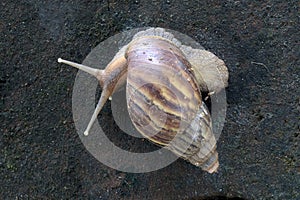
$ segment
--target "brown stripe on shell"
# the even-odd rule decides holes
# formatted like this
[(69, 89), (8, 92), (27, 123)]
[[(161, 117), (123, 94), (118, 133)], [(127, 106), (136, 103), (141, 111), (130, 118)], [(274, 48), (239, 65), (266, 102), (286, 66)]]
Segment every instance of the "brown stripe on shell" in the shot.
[[(132, 50), (128, 52), (128, 61), (130, 65), (131, 70), (138, 68), (144, 73), (148, 71), (147, 75), (152, 76), (158, 76), (162, 78), (168, 79), (169, 83), (171, 83), (175, 88), (179, 88), (181, 89), (180, 92), (184, 93), (187, 98), (192, 98), (193, 94), (195, 97), (193, 98), (201, 98), (201, 97), (198, 91), (198, 86), (195, 79), (191, 66), (184, 56), (180, 56), (174, 53), (173, 51), (169, 50), (161, 49), (149, 48), (147, 49), (138, 49)], [(189, 87), (185, 87), (180, 88), (181, 86), (182, 86), (180, 81), (181, 79), (189, 83)], [(195, 91), (186, 91), (184, 90), (192, 88)]]
[[(186, 78), (182, 76), (182, 72), (178, 72), (178, 70), (167, 66), (162, 65), (158, 65), (151, 63), (141, 61), (137, 62), (132, 61), (129, 65), (129, 70), (130, 72), (128, 76), (128, 81), (137, 88), (145, 84), (149, 83), (153, 83), (167, 87), (173, 93), (168, 93), (164, 94), (166, 98), (170, 101), (179, 99), (186, 100), (179, 103), (184, 103), (190, 105), (188, 106), (197, 107), (193, 104), (195, 100), (196, 101), (201, 102), (201, 98), (198, 93), (197, 88), (192, 86), (189, 82), (190, 78)], [(173, 103), (178, 103), (177, 101)], [(166, 92), (168, 91), (163, 91)]]
[[(128, 109), (135, 126), (141, 133), (156, 143), (161, 144), (166, 144), (171, 141), (167, 146), (171, 151), (196, 165), (206, 169), (211, 168), (217, 163), (216, 142), (211, 129), (211, 123), (208, 110), (202, 102), (198, 84), (197, 83), (191, 66), (185, 57), (179, 49), (168, 41), (157, 37), (146, 37), (137, 39), (129, 45), (125, 55), (128, 61), (127, 94)], [(152, 105), (158, 113), (152, 116), (149, 112)], [(139, 122), (140, 118), (145, 119), (149, 126), (144, 126)], [(172, 123), (172, 116), (176, 116), (177, 124)], [(165, 121), (160, 122), (160, 116), (165, 115)], [(138, 109), (145, 111), (143, 112), (139, 111)], [(156, 133), (157, 129), (160, 132)]]
[[(188, 105), (181, 105), (175, 101), (176, 104), (169, 102), (167, 98), (164, 97), (164, 94), (160, 93), (162, 88), (168, 89), (162, 86), (160, 88), (153, 84), (149, 83), (147, 84), (143, 84), (143, 86), (136, 89), (134, 86), (134, 91), (127, 89), (127, 95), (128, 93), (127, 99), (134, 99), (134, 103), (139, 105), (143, 110), (145, 110), (147, 115), (150, 115), (151, 120), (158, 126), (163, 129), (171, 130), (177, 132), (182, 132), (188, 125), (192, 119), (195, 115), (197, 108), (189, 108)], [(129, 114), (134, 109), (129, 103)], [(148, 130), (141, 130), (142, 134), (147, 134)], [(132, 86), (134, 82), (128, 81), (128, 86)], [(198, 102), (194, 102), (195, 105), (199, 104)], [(143, 96), (139, 95), (141, 92)], [(176, 100), (174, 97), (172, 100)], [(151, 112), (152, 109), (155, 112)], [(161, 122), (161, 117), (163, 119)], [(150, 137), (153, 135), (152, 133)], [(148, 101), (145, 100), (148, 99)]]
[[(164, 38), (156, 37), (144, 37), (136, 40), (130, 44), (129, 44), (128, 48), (126, 52), (126, 56), (128, 60), (132, 67), (142, 67), (139, 65), (135, 65), (142, 62), (145, 64), (148, 63), (152, 65), (155, 64), (165, 69), (160, 71), (164, 73), (167, 70), (174, 70), (171, 72), (176, 72), (179, 76), (175, 78), (181, 77), (185, 80), (190, 81), (190, 85), (196, 90), (199, 88), (196, 82), (194, 73), (190, 64), (184, 55), (181, 50), (172, 43)], [(131, 63), (137, 62), (136, 64), (132, 64)], [(145, 70), (144, 67), (143, 65), (143, 70)], [(169, 77), (168, 75), (164, 77)]]
[(211, 124), (210, 117), (207, 111), (207, 107), (203, 104), (198, 112), (196, 117), (188, 128), (184, 132), (184, 133), (177, 136), (168, 147), (171, 151), (192, 163), (204, 169), (208, 169), (218, 162), (217, 158), (216, 145), (216, 141), (211, 129)]
[[(166, 106), (171, 108), (169, 109), (175, 109), (175, 105), (173, 108), (172, 107), (169, 102), (165, 100), (163, 105), (161, 108), (160, 104), (156, 104), (153, 102), (157, 102), (160, 100), (158, 99), (149, 99), (145, 94), (144, 89), (146, 85), (143, 86), (143, 88), (135, 89), (129, 84), (127, 85), (128, 89), (128, 93), (133, 94), (134, 94), (134, 98), (131, 97), (127, 99), (129, 100), (128, 104), (130, 108), (131, 111), (131, 106), (132, 104), (136, 104), (142, 109), (143, 109), (145, 115), (155, 119), (151, 119), (155, 122), (157, 121), (157, 118), (155, 118), (155, 114), (161, 114), (167, 116), (168, 116), (167, 120), (164, 125), (168, 125), (170, 129), (179, 127), (181, 119), (181, 115), (176, 115), (172, 113), (167, 112)], [(151, 87), (148, 83), (146, 87)], [(180, 109), (180, 107), (176, 107), (176, 109)], [(152, 89), (156, 87), (152, 86), (153, 87)], [(156, 116), (159, 117), (161, 116)]]
[(200, 148), (205, 147), (201, 144), (203, 140), (203, 131), (206, 131), (206, 127), (203, 127), (201, 119), (198, 114), (195, 119), (191, 124), (184, 132), (183, 134), (179, 135), (175, 139), (173, 144), (171, 144), (170, 148), (174, 148), (174, 151), (183, 156), (183, 157), (187, 157), (192, 155), (198, 152)]
[[(129, 113), (132, 120), (138, 130), (146, 137), (151, 140), (165, 145), (171, 141), (174, 137), (178, 131), (178, 128), (181, 122), (180, 117), (173, 115), (169, 113), (166, 113), (165, 118), (162, 125), (159, 120), (159, 116), (154, 116), (151, 114), (149, 114), (150, 106), (155, 107), (157, 105), (149, 104), (149, 100), (147, 100), (145, 96), (137, 90), (135, 90), (135, 94), (134, 99), (130, 98), (128, 104), (130, 112)], [(127, 89), (129, 93), (132, 93), (133, 88), (128, 84)], [(165, 111), (160, 111), (163, 112)]]
[(132, 81), (128, 81), (127, 85), (135, 89), (134, 90), (133, 92), (137, 92), (143, 96), (147, 100), (149, 104), (154, 104), (158, 106), (161, 110), (163, 108), (165, 111), (171, 114), (179, 117), (181, 115), (180, 111), (180, 107), (177, 96), (167, 88), (160, 86), (160, 87), (151, 83), (149, 83), (143, 82), (143, 78), (135, 78), (136, 81), (140, 82), (142, 86), (138, 88), (138, 84)]
[[(182, 108), (187, 109), (182, 112), (186, 112), (193, 111), (193, 117), (195, 114), (194, 110), (196, 110), (198, 105), (201, 104), (201, 97), (196, 84), (194, 84), (193, 77), (188, 74), (189, 71), (184, 69), (178, 68), (178, 64), (174, 64), (169, 66), (156, 64), (149, 62), (144, 58), (142, 59), (136, 51), (128, 52), (128, 64), (129, 62), (128, 70), (131, 73), (128, 73), (128, 82), (136, 88), (148, 83), (157, 83), (158, 85), (162, 85), (166, 88), (170, 88), (169, 91), (171, 91), (177, 96), (175, 97), (170, 93), (165, 92), (168, 90), (161, 91), (167, 94), (162, 95), (165, 100), (171, 101), (176, 104), (176, 103), (180, 102)], [(148, 91), (148, 95), (152, 96), (154, 94)], [(173, 101), (179, 99), (179, 100), (174, 102)]]
[[(140, 118), (138, 118), (139, 114), (142, 109), (137, 106), (139, 105), (134, 104), (130, 106), (134, 107), (133, 111), (134, 110), (132, 114), (133, 115), (131, 119), (135, 122), (135, 125), (138, 130), (147, 138), (157, 144), (163, 145), (167, 145), (175, 136), (177, 132), (169, 130), (164, 128), (158, 127), (154, 124), (152, 120), (150, 120), (147, 116), (147, 120), (146, 123), (142, 124)], [(145, 127), (146, 125), (146, 129)]]

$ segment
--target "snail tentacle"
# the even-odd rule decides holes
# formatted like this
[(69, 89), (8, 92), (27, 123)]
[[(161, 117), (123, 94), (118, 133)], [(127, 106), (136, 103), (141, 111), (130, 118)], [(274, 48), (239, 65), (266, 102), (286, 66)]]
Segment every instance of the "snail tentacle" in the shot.
[(101, 96), (95, 109), (91, 119), (85, 131), (84, 130), (84, 135), (88, 135), (90, 130), (102, 108), (106, 102), (111, 96), (115, 90), (116, 90), (122, 85), (125, 83), (125, 79), (127, 70), (127, 66), (125, 56), (120, 56), (122, 57), (114, 58), (108, 65), (104, 70), (95, 69), (84, 65), (69, 61), (59, 58), (57, 62), (62, 63), (72, 66), (88, 73), (92, 75), (98, 79), (102, 88)]
[(104, 70), (95, 69), (84, 65), (73, 62), (67, 60), (61, 59), (63, 58), (58, 58), (58, 62), (61, 63), (63, 63), (76, 68), (83, 71), (88, 73), (92, 75), (98, 79), (99, 75), (103, 73)]
[(96, 107), (96, 109), (95, 109), (91, 119), (89, 122), (89, 123), (85, 131), (84, 130), (84, 135), (86, 136), (88, 135), (90, 130), (96, 119), (102, 108), (106, 102), (109, 97), (110, 97), (112, 92), (106, 87), (102, 90), (101, 96)]

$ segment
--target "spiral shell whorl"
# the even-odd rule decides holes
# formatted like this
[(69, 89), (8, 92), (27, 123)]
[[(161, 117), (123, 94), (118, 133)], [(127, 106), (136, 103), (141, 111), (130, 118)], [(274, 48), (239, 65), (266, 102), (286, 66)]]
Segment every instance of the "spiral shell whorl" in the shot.
[(194, 118), (201, 102), (201, 96), (196, 82), (190, 70), (190, 65), (178, 48), (167, 40), (160, 37), (150, 36), (136, 39), (133, 43), (129, 44), (126, 56), (128, 62), (127, 95), (128, 111), (133, 122), (137, 129), (146, 137), (156, 143), (165, 145), (169, 143), (178, 132), (183, 132)]
[(128, 61), (127, 94), (127, 103), (130, 116), (135, 127), (147, 138), (157, 144), (164, 145), (174, 153), (183, 158), (209, 172), (214, 172), (218, 166), (218, 158), (216, 150), (216, 141), (211, 129), (212, 125), (210, 115), (208, 109), (202, 101), (201, 94), (198, 83), (191, 66), (189, 62), (180, 49), (170, 41), (163, 37), (150, 35), (148, 36), (143, 35), (138, 37), (129, 44), (125, 56)]
[(218, 154), (216, 150), (216, 141), (213, 133), (211, 127), (212, 125), (210, 116), (208, 112), (208, 108), (203, 104), (202, 104), (194, 119), (187, 128), (182, 134), (178, 134), (172, 142), (168, 145), (168, 149), (169, 149), (176, 154), (195, 165), (201, 167), (202, 169), (211, 173), (217, 170), (218, 166)]

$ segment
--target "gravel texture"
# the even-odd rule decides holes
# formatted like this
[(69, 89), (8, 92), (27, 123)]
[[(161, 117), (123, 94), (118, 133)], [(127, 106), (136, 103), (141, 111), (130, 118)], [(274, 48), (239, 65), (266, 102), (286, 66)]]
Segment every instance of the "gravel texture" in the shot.
[[(0, 2), (0, 68), (1, 111), (0, 140), (0, 199), (71, 199), (75, 198), (104, 199), (271, 199), (300, 199), (300, 114), (299, 9), (299, 0), (237, 1), (232, 0), (222, 1), (109, 1), (51, 1), (37, 0), (11, 1), (5, 0)], [(182, 160), (178, 160), (167, 167), (154, 172), (140, 174), (124, 173), (107, 167), (99, 162), (85, 149), (75, 129), (72, 114), (72, 89), (77, 70), (57, 63), (57, 58), (61, 57), (80, 62), (102, 41), (122, 31), (145, 26), (162, 27), (176, 30), (188, 35), (224, 60), (228, 67), (230, 76), (227, 98), (228, 106), (226, 122), (221, 137), (218, 142), (218, 150), (220, 158), (220, 168), (218, 173), (212, 175), (202, 171)], [(106, 122), (104, 129), (109, 132), (112, 141), (121, 147), (128, 147), (131, 151), (150, 148), (152, 144), (145, 140), (136, 140), (124, 134), (114, 123), (108, 102), (101, 113), (101, 118)]]

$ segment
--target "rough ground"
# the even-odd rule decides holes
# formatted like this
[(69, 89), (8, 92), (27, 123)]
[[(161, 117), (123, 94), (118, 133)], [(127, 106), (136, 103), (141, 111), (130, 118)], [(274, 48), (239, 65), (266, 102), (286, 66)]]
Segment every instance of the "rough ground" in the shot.
[[(77, 198), (104, 199), (224, 199), (236, 197), (242, 199), (300, 199), (300, 117), (299, 6), (298, 0), (237, 1), (232, 0), (222, 1), (145, 1), (67, 1), (5, 0), (0, 2), (0, 68), (1, 107), (0, 162), (0, 199), (64, 199)], [(98, 43), (121, 31), (144, 26), (157, 26), (172, 29), (187, 34), (224, 60), (230, 70), (230, 79), (227, 91), (228, 109), (226, 123), (218, 145), (221, 166), (218, 174), (210, 175), (181, 160), (179, 160), (165, 168), (151, 173), (139, 174), (124, 173), (111, 169), (100, 163), (86, 150), (76, 132), (72, 116), (72, 89), (77, 71), (57, 63), (57, 58), (62, 57), (81, 62)], [(136, 142), (127, 136), (122, 136), (122, 132), (115, 125), (111, 116), (110, 105), (107, 103), (101, 115), (106, 122), (106, 129), (117, 145), (139, 149), (148, 148), (149, 142), (145, 141)]]

